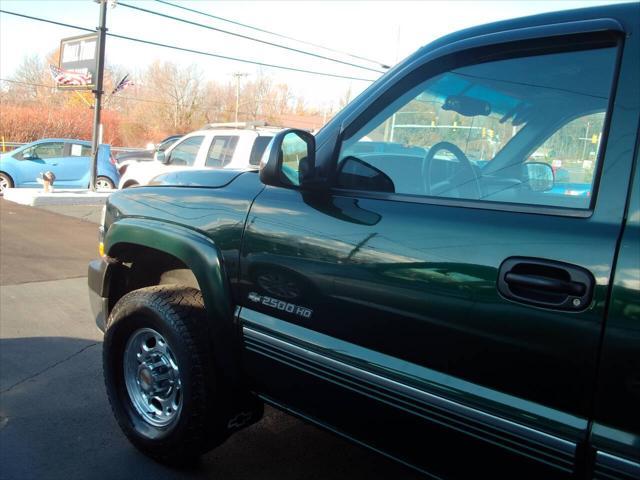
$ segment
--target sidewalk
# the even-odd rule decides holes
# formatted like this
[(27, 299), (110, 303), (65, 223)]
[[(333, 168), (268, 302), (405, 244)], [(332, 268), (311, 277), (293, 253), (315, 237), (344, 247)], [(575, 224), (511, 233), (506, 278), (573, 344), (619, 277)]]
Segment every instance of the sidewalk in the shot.
[(43, 192), (42, 188), (8, 188), (4, 193), (4, 199), (16, 203), (29, 206), (35, 206), (39, 207), (43, 206), (64, 205), (102, 205), (113, 191), (102, 191), (94, 192), (83, 189), (56, 189), (52, 192)]
[(45, 193), (40, 189), (8, 189), (4, 195), (4, 202), (3, 207), (15, 206), (22, 205), (29, 207), (35, 207), (55, 213), (71, 217), (97, 224), (100, 222), (101, 214), (104, 203), (108, 197), (113, 192), (90, 192), (86, 190), (57, 190), (51, 193)]

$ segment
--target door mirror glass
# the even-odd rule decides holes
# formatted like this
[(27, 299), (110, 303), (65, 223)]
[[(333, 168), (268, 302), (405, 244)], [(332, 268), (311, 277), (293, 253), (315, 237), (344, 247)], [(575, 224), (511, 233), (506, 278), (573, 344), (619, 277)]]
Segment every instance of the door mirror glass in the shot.
[(282, 176), (284, 181), (296, 186), (300, 186), (300, 172), (306, 168), (304, 164), (309, 156), (309, 151), (307, 142), (295, 131), (289, 133), (284, 137), (281, 148), (282, 159), (281, 170)]
[(275, 135), (264, 154), (260, 163), (260, 179), (264, 184), (277, 186), (299, 186), (311, 178), (315, 163), (315, 139), (313, 135), (303, 130), (284, 130)]
[(529, 162), (524, 165), (524, 179), (530, 187), (531, 191), (538, 192), (545, 192), (551, 190), (554, 184), (554, 174), (550, 165), (540, 162)]
[(164, 164), (166, 163), (167, 159), (164, 151), (160, 150), (155, 153), (155, 160), (156, 160)]

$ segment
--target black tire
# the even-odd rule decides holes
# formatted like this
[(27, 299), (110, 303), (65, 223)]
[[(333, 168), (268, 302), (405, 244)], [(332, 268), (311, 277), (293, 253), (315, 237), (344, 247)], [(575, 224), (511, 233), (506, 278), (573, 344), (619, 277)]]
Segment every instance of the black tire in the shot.
[(112, 190), (116, 188), (115, 183), (109, 178), (105, 176), (98, 176), (96, 179), (96, 188), (99, 183), (102, 183), (103, 187), (100, 189), (105, 190)]
[[(110, 316), (103, 346), (103, 367), (106, 389), (112, 410), (119, 425), (132, 444), (146, 454), (163, 463), (182, 464), (194, 460), (200, 455), (223, 442), (231, 432), (229, 428), (230, 394), (219, 381), (214, 366), (207, 328), (207, 321), (201, 293), (193, 288), (171, 285), (148, 287), (128, 293), (117, 302)], [(180, 372), (182, 402), (181, 409), (173, 423), (165, 427), (152, 426), (135, 408), (125, 382), (125, 350), (127, 343), (141, 329), (152, 329), (164, 337), (174, 356)]]
[(5, 188), (12, 188), (14, 187), (14, 183), (12, 178), (8, 175), (2, 172), (0, 172), (0, 195), (3, 195), (4, 193)]

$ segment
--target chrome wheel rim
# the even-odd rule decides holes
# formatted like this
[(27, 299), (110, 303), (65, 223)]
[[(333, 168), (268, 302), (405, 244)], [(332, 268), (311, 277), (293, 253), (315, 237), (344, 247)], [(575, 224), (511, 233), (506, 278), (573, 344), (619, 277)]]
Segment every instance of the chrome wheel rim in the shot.
[(149, 328), (143, 328), (134, 332), (127, 342), (124, 353), (124, 373), (126, 389), (132, 404), (136, 411), (146, 422), (155, 427), (166, 427), (176, 421), (180, 414), (182, 406), (182, 389), (179, 368), (174, 355), (164, 337), (154, 330)]
[(9, 189), (9, 183), (8, 179), (3, 176), (0, 176), (0, 193), (3, 193), (8, 187)]
[(97, 179), (96, 182), (96, 188), (99, 189), (104, 190), (108, 190), (112, 189), (112, 187), (108, 180), (102, 179)]

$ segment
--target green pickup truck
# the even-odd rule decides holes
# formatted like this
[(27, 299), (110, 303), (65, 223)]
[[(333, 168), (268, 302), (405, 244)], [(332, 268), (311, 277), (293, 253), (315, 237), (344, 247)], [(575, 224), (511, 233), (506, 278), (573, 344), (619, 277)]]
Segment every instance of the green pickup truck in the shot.
[(260, 419), (265, 402), (438, 478), (640, 479), (640, 172), (638, 142), (640, 115), (640, 4), (635, 3), (540, 15), (476, 27), (447, 36), (423, 48), (382, 76), (315, 135), (291, 129), (276, 134), (255, 171), (218, 170), (174, 172), (157, 177), (151, 185), (114, 193), (107, 203), (100, 231), (100, 258), (89, 265), (90, 298), (98, 326), (105, 332), (103, 354), (106, 389), (118, 424), (136, 447), (162, 462), (185, 462), (218, 445), (236, 431)]

